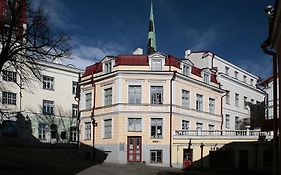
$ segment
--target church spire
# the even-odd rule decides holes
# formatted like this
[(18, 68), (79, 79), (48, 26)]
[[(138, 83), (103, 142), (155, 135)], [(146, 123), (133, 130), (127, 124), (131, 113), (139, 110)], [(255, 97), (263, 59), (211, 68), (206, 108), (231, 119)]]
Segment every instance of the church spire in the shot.
[(147, 54), (151, 54), (156, 52), (156, 37), (154, 23), (153, 9), (153, 5), (151, 0), (151, 8), (150, 13), (149, 28), (148, 39)]

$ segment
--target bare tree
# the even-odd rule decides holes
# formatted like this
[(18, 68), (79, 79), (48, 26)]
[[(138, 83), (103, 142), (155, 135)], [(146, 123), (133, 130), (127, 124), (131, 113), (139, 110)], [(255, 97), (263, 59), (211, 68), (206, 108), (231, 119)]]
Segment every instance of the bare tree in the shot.
[(32, 73), (37, 79), (41, 78), (40, 67), (37, 63), (40, 61), (50, 61), (70, 56), (70, 47), (69, 43), (70, 37), (64, 33), (56, 31), (54, 26), (51, 26), (48, 15), (43, 5), (41, 5), (34, 7), (29, 0), (4, 0), (4, 7), (0, 8), (3, 11), (0, 15), (0, 72), (7, 65), (16, 71), (20, 77), (22, 81), (27, 81)]

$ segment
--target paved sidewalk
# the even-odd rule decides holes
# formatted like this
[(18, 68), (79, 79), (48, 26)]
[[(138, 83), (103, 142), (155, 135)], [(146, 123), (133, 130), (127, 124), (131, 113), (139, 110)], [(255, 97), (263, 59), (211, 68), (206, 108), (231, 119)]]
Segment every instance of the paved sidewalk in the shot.
[(118, 164), (102, 163), (104, 164), (95, 165), (88, 168), (78, 173), (77, 175), (125, 175), (162, 175), (171, 174), (171, 172), (173, 172), (177, 174), (183, 174), (180, 169), (173, 168), (159, 167), (143, 165), (134, 164), (130, 164), (124, 165)]

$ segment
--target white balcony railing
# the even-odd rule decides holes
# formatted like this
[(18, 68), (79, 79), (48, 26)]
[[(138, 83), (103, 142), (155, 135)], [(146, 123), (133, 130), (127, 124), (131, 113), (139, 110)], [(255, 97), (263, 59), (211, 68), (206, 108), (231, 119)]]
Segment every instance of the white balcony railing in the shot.
[(268, 136), (272, 136), (271, 133), (272, 132), (263, 132), (259, 130), (175, 130), (173, 134), (173, 136), (214, 136), (239, 137), (249, 137), (253, 136), (258, 137), (263, 136), (267, 137)]

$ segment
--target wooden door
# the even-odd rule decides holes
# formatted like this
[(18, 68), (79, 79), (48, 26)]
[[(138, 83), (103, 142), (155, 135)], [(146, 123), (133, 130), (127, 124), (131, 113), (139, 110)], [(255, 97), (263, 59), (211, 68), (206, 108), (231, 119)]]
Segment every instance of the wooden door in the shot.
[(129, 136), (127, 142), (127, 161), (130, 162), (141, 162), (142, 160), (142, 146), (141, 137), (139, 136)]

